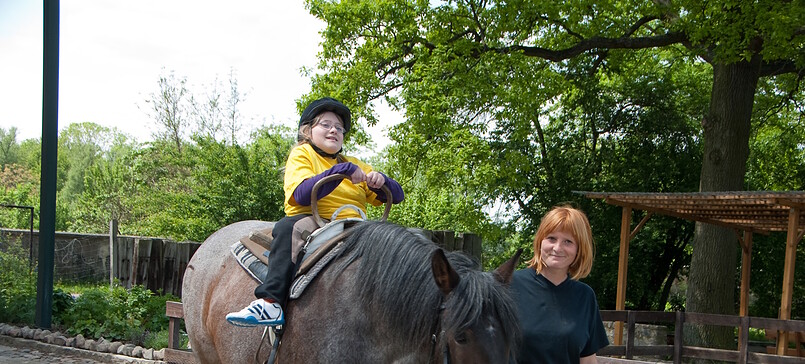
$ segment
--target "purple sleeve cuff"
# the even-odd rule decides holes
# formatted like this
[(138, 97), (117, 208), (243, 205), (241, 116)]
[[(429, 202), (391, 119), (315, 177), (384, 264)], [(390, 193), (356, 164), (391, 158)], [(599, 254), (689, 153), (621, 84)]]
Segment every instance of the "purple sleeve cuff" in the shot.
[[(344, 174), (351, 175), (359, 166), (349, 162), (337, 164), (329, 169), (315, 176), (309, 178), (300, 183), (293, 192), (293, 198), (300, 206), (308, 206), (311, 204), (312, 188), (317, 182), (326, 177), (335, 174)], [(322, 185), (317, 192), (317, 200), (321, 199), (326, 196), (338, 187), (342, 180), (334, 180)]]
[[(393, 204), (398, 204), (404, 200), (404, 193), (399, 183), (381, 172), (377, 172), (384, 176), (385, 180), (384, 186), (388, 187), (391, 193), (392, 201)], [(376, 189), (370, 187), (370, 189), (377, 194), (377, 199), (385, 204), (388, 200), (385, 192), (381, 189)]]

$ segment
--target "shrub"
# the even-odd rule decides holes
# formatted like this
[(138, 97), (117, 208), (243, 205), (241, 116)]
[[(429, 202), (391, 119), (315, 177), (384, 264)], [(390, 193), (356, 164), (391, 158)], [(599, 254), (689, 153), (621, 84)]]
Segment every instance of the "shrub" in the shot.
[[(179, 301), (177, 296), (156, 294), (140, 285), (129, 289), (116, 285), (111, 288), (105, 284), (76, 287), (68, 284), (63, 285), (72, 291), (77, 289), (81, 292), (75, 298), (57, 283), (53, 290), (52, 303), (52, 316), (54, 325), (71, 335), (81, 334), (88, 338), (118, 340), (126, 341), (133, 344), (159, 349), (167, 346), (168, 319), (165, 314), (166, 300)], [(10, 244), (0, 251), (0, 322), (30, 325), (34, 323), (36, 303), (36, 272), (31, 272), (26, 255), (20, 244)]]
[(6, 252), (0, 251), (0, 322), (17, 323), (30, 323), (34, 321), (34, 317), (36, 302), (36, 276), (29, 271), (29, 264), (25, 256), (21, 251), (21, 247), (11, 244)]
[(143, 344), (152, 332), (157, 332), (168, 329), (168, 320), (165, 314), (165, 301), (179, 299), (172, 295), (156, 295), (151, 291), (141, 286), (135, 286), (128, 290), (120, 286), (99, 286), (87, 289), (79, 296), (75, 300), (60, 317), (61, 324), (66, 327), (69, 334), (76, 335), (81, 334), (85, 337), (127, 341), (136, 344)]

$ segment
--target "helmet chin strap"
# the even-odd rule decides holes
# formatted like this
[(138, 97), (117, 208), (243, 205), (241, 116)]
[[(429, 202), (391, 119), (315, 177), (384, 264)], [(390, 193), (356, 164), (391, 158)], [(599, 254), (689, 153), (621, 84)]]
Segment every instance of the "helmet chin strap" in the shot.
[(308, 142), (311, 146), (318, 154), (326, 157), (335, 159), (342, 152), (343, 148), (341, 148), (335, 153), (328, 153), (317, 146), (311, 141)]

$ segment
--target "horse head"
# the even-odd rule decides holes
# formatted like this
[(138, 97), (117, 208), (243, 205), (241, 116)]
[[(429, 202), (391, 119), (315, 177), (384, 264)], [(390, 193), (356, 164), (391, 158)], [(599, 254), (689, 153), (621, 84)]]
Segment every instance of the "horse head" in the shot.
[(434, 331), (431, 361), (437, 363), (508, 363), (510, 352), (518, 334), (514, 310), (505, 287), (508, 286), (522, 250), (518, 250), (515, 255), (491, 273), (480, 272), (458, 268), (461, 274), (453, 267), (442, 249), (438, 249), (433, 252), (431, 259), (433, 277), (443, 296), (439, 311), (438, 326)]

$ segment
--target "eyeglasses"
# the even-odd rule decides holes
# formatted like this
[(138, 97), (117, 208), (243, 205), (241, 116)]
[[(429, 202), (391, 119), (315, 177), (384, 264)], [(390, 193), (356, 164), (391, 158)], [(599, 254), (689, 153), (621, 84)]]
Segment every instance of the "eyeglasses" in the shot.
[(345, 135), (346, 130), (344, 127), (334, 124), (331, 122), (327, 121), (323, 121), (316, 124), (317, 126), (321, 126), (324, 129), (328, 131), (333, 128), (339, 133), (343, 135), (344, 133)]

